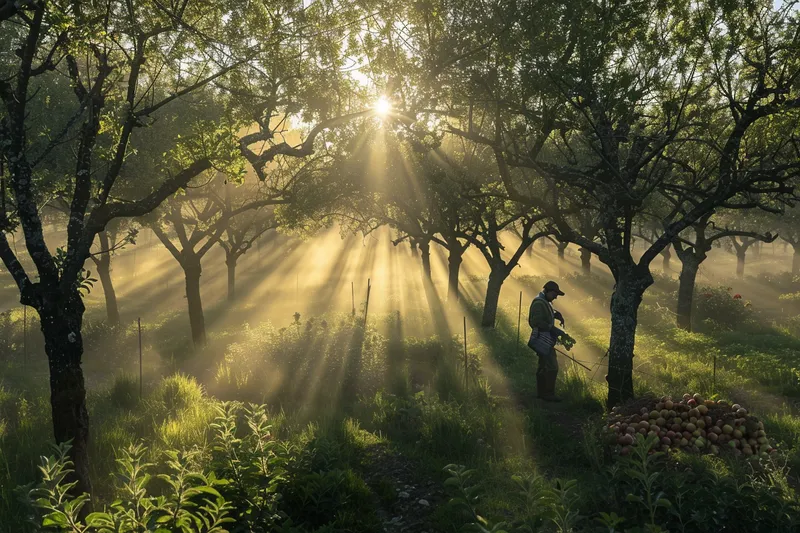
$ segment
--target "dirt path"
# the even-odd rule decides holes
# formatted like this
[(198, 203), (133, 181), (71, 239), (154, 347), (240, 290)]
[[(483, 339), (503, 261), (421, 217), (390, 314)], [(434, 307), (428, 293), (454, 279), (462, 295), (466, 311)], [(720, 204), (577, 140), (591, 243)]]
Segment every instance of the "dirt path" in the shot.
[(383, 523), (383, 531), (389, 533), (411, 532), (418, 533), (432, 533), (440, 530), (433, 523), (433, 512), (438, 506), (447, 504), (447, 496), (441, 483), (433, 479), (423, 471), (414, 460), (392, 449), (384, 442), (367, 448), (363, 465), (364, 471), (363, 475), (366, 482), (377, 496), (379, 509), (378, 513)]

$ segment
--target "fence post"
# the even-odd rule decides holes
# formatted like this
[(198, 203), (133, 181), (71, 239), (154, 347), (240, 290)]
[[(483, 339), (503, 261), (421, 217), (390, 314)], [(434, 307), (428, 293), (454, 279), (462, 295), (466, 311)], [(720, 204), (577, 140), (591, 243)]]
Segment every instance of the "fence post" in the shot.
[(715, 394), (716, 390), (716, 374), (717, 358), (716, 353), (714, 353), (713, 358), (713, 370), (712, 391), (712, 395)]
[(27, 306), (23, 304), (23, 365), (26, 366), (27, 364)]
[(518, 312), (518, 319), (517, 338), (517, 342), (515, 350), (516, 350), (517, 354), (519, 350), (520, 336), (521, 316), (521, 309), (523, 293), (524, 292), (520, 291), (519, 305)]
[(372, 279), (368, 278), (367, 292), (365, 305), (364, 326), (365, 330), (367, 325), (368, 307), (371, 289), (371, 280)]
[(142, 347), (142, 343), (141, 320), (139, 316), (137, 319), (138, 336), (139, 346), (139, 369), (140, 401), (143, 396), (143, 368)]
[(463, 317), (464, 341), (464, 361), (465, 383), (465, 391), (468, 391), (468, 363), (467, 340), (467, 335), (466, 316)]

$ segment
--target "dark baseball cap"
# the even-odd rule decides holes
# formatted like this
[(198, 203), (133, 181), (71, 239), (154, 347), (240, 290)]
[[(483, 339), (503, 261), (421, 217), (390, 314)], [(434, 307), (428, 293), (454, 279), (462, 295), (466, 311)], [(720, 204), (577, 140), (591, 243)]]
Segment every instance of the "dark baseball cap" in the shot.
[(560, 290), (559, 285), (554, 281), (549, 281), (544, 285), (543, 290), (544, 288), (545, 292), (554, 291), (559, 295), (565, 295), (565, 293), (564, 292)]

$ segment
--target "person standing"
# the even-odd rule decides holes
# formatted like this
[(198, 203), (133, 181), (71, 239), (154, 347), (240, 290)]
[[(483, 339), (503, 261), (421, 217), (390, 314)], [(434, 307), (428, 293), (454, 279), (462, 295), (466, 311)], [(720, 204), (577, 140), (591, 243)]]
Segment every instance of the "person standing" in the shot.
[(552, 302), (565, 294), (555, 281), (547, 281), (542, 290), (533, 300), (530, 307), (528, 321), (532, 331), (528, 346), (536, 352), (539, 358), (537, 372), (537, 396), (546, 401), (557, 402), (561, 400), (555, 396), (555, 388), (558, 371), (558, 365), (555, 348), (555, 343), (562, 332), (555, 325), (555, 320), (559, 320), (562, 327), (564, 326), (564, 319), (560, 312), (553, 308)]

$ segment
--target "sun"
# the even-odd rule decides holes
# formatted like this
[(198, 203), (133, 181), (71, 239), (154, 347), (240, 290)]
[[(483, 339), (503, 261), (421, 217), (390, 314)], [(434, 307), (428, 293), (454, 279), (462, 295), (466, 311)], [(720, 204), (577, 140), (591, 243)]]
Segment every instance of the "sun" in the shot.
[(382, 97), (378, 98), (374, 105), (374, 109), (377, 115), (382, 116), (382, 117), (388, 115), (391, 110), (391, 103), (384, 96), (380, 96)]

